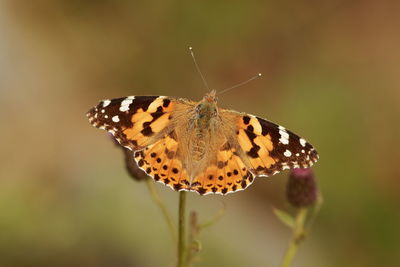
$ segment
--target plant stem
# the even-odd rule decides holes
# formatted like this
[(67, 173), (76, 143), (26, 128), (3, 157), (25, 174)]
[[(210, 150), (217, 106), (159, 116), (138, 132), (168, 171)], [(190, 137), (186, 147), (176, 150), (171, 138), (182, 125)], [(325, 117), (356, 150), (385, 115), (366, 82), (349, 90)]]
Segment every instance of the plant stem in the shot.
[(185, 235), (185, 226), (186, 228), (185, 221), (185, 216), (186, 196), (186, 192), (184, 191), (180, 191), (179, 194), (179, 215), (178, 219), (179, 223), (178, 232), (178, 267), (185, 267), (186, 265), (185, 256), (186, 252)]
[(175, 227), (171, 216), (169, 212), (161, 199), (154, 186), (154, 183), (152, 179), (146, 179), (146, 184), (153, 200), (154, 201), (161, 211), (167, 224), (173, 239), (176, 242), (177, 239)]
[(200, 229), (198, 222), (197, 213), (193, 211), (191, 211), (189, 217), (189, 226), (188, 243), (186, 255), (186, 265), (188, 266), (192, 266), (195, 259), (196, 254), (200, 251), (201, 244), (198, 240), (198, 237)]
[(305, 234), (304, 225), (306, 220), (307, 214), (307, 208), (300, 208), (296, 216), (295, 220), (295, 224), (293, 228), (293, 234), (287, 250), (282, 262), (281, 267), (289, 267), (298, 249), (299, 244), (304, 240)]

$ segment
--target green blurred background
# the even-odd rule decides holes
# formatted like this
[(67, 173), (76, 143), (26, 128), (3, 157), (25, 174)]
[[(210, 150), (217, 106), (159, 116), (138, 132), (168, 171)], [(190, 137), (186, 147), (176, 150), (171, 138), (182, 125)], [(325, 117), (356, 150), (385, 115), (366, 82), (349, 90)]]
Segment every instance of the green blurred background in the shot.
[[(399, 125), (400, 105), (400, 1), (156, 1), (2, 0), (0, 4), (0, 116), (2, 123), (0, 182), (0, 266), (174, 266), (175, 246), (160, 212), (154, 204), (144, 183), (132, 181), (126, 172), (121, 151), (112, 144), (104, 132), (91, 127), (85, 116), (86, 111), (102, 99), (132, 95), (171, 95), (197, 100), (207, 93), (189, 55), (188, 46), (193, 46), (202, 70), (212, 88), (222, 89), (242, 81), (259, 72), (263, 73), (263, 78), (221, 96), (220, 106), (259, 115), (293, 130), (314, 144), (321, 156), (314, 169), (324, 198), (324, 204), (309, 236), (296, 255), (294, 266), (394, 266), (400, 259), (400, 169), (397, 165), (400, 157)], [(248, 190), (223, 197), (189, 194), (188, 208), (199, 212), (200, 220), (208, 220), (225, 205), (227, 211), (219, 222), (201, 233), (202, 249), (197, 266), (278, 266), (287, 245), (291, 232), (274, 217), (271, 207), (289, 208), (285, 198), (287, 172), (270, 178), (259, 178)], [(178, 194), (158, 183), (157, 188), (169, 209), (176, 215)]]

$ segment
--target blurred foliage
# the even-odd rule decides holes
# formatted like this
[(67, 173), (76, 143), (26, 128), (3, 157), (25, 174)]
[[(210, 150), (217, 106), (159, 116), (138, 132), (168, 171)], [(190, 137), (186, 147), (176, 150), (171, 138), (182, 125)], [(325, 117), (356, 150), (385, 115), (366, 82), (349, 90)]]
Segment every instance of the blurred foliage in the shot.
[[(201, 68), (212, 88), (221, 89), (240, 82), (259, 72), (263, 72), (263, 78), (221, 96), (219, 105), (265, 117), (299, 133), (317, 147), (321, 157), (314, 170), (324, 197), (324, 205), (314, 225), (313, 233), (300, 249), (294, 266), (390, 266), (399, 261), (400, 215), (398, 208), (400, 188), (399, 149), (400, 79), (398, 73), (400, 61), (399, 2), (395, 1), (172, 1), (127, 1), (5, 0), (0, 3), (0, 115), (2, 121), (0, 199), (0, 266), (174, 266), (175, 248), (161, 214), (152, 202), (145, 185), (129, 179), (124, 167), (124, 158), (103, 132), (93, 129), (86, 120), (84, 113), (100, 99), (140, 94), (169, 95), (198, 99), (206, 92), (189, 56), (188, 46), (194, 47)], [(274, 217), (271, 206), (287, 208), (284, 190), (287, 172), (269, 179), (259, 178), (248, 190), (225, 197), (188, 195), (188, 208), (197, 211), (200, 221), (210, 218), (225, 204), (227, 212), (218, 223), (202, 231), (202, 249), (196, 266), (276, 266), (282, 257), (291, 233)], [(156, 185), (167, 205), (176, 213), (178, 195), (167, 188)]]

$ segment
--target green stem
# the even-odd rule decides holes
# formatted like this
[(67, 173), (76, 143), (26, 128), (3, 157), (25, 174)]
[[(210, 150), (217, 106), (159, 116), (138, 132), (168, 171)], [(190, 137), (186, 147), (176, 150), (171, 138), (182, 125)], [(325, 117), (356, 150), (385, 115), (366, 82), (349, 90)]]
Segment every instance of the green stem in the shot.
[(178, 267), (184, 267), (186, 266), (185, 257), (186, 252), (185, 235), (185, 226), (186, 228), (185, 221), (185, 216), (186, 196), (186, 192), (184, 191), (180, 191), (179, 194), (179, 215), (178, 219), (179, 223), (178, 234)]
[(151, 195), (154, 201), (161, 211), (167, 224), (173, 239), (176, 243), (177, 236), (176, 238), (176, 232), (174, 224), (171, 216), (169, 212), (161, 199), (154, 186), (154, 183), (152, 179), (146, 179), (146, 184)]
[(292, 262), (295, 255), (298, 249), (300, 243), (304, 240), (305, 234), (304, 225), (306, 220), (307, 214), (307, 209), (305, 208), (300, 208), (296, 216), (295, 220), (295, 224), (293, 228), (293, 234), (287, 250), (282, 262), (281, 267), (289, 267)]
[(192, 266), (192, 262), (194, 261), (195, 254), (199, 251), (199, 247), (198, 243), (196, 243), (198, 236), (199, 232), (199, 228), (197, 218), (197, 213), (193, 211), (191, 211), (189, 217), (189, 226), (188, 243), (186, 255), (186, 262), (187, 266)]

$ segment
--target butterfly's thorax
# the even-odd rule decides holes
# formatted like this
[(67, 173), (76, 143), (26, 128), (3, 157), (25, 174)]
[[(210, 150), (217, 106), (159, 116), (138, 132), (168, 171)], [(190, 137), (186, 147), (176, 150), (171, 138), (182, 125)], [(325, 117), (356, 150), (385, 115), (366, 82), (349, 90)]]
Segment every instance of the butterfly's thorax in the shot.
[(215, 130), (217, 115), (217, 108), (215, 102), (201, 101), (196, 107), (194, 116), (191, 121), (195, 137), (193, 142), (191, 144), (191, 149), (194, 160), (198, 161), (202, 159), (205, 155), (207, 146), (210, 144), (210, 139), (212, 135)]

